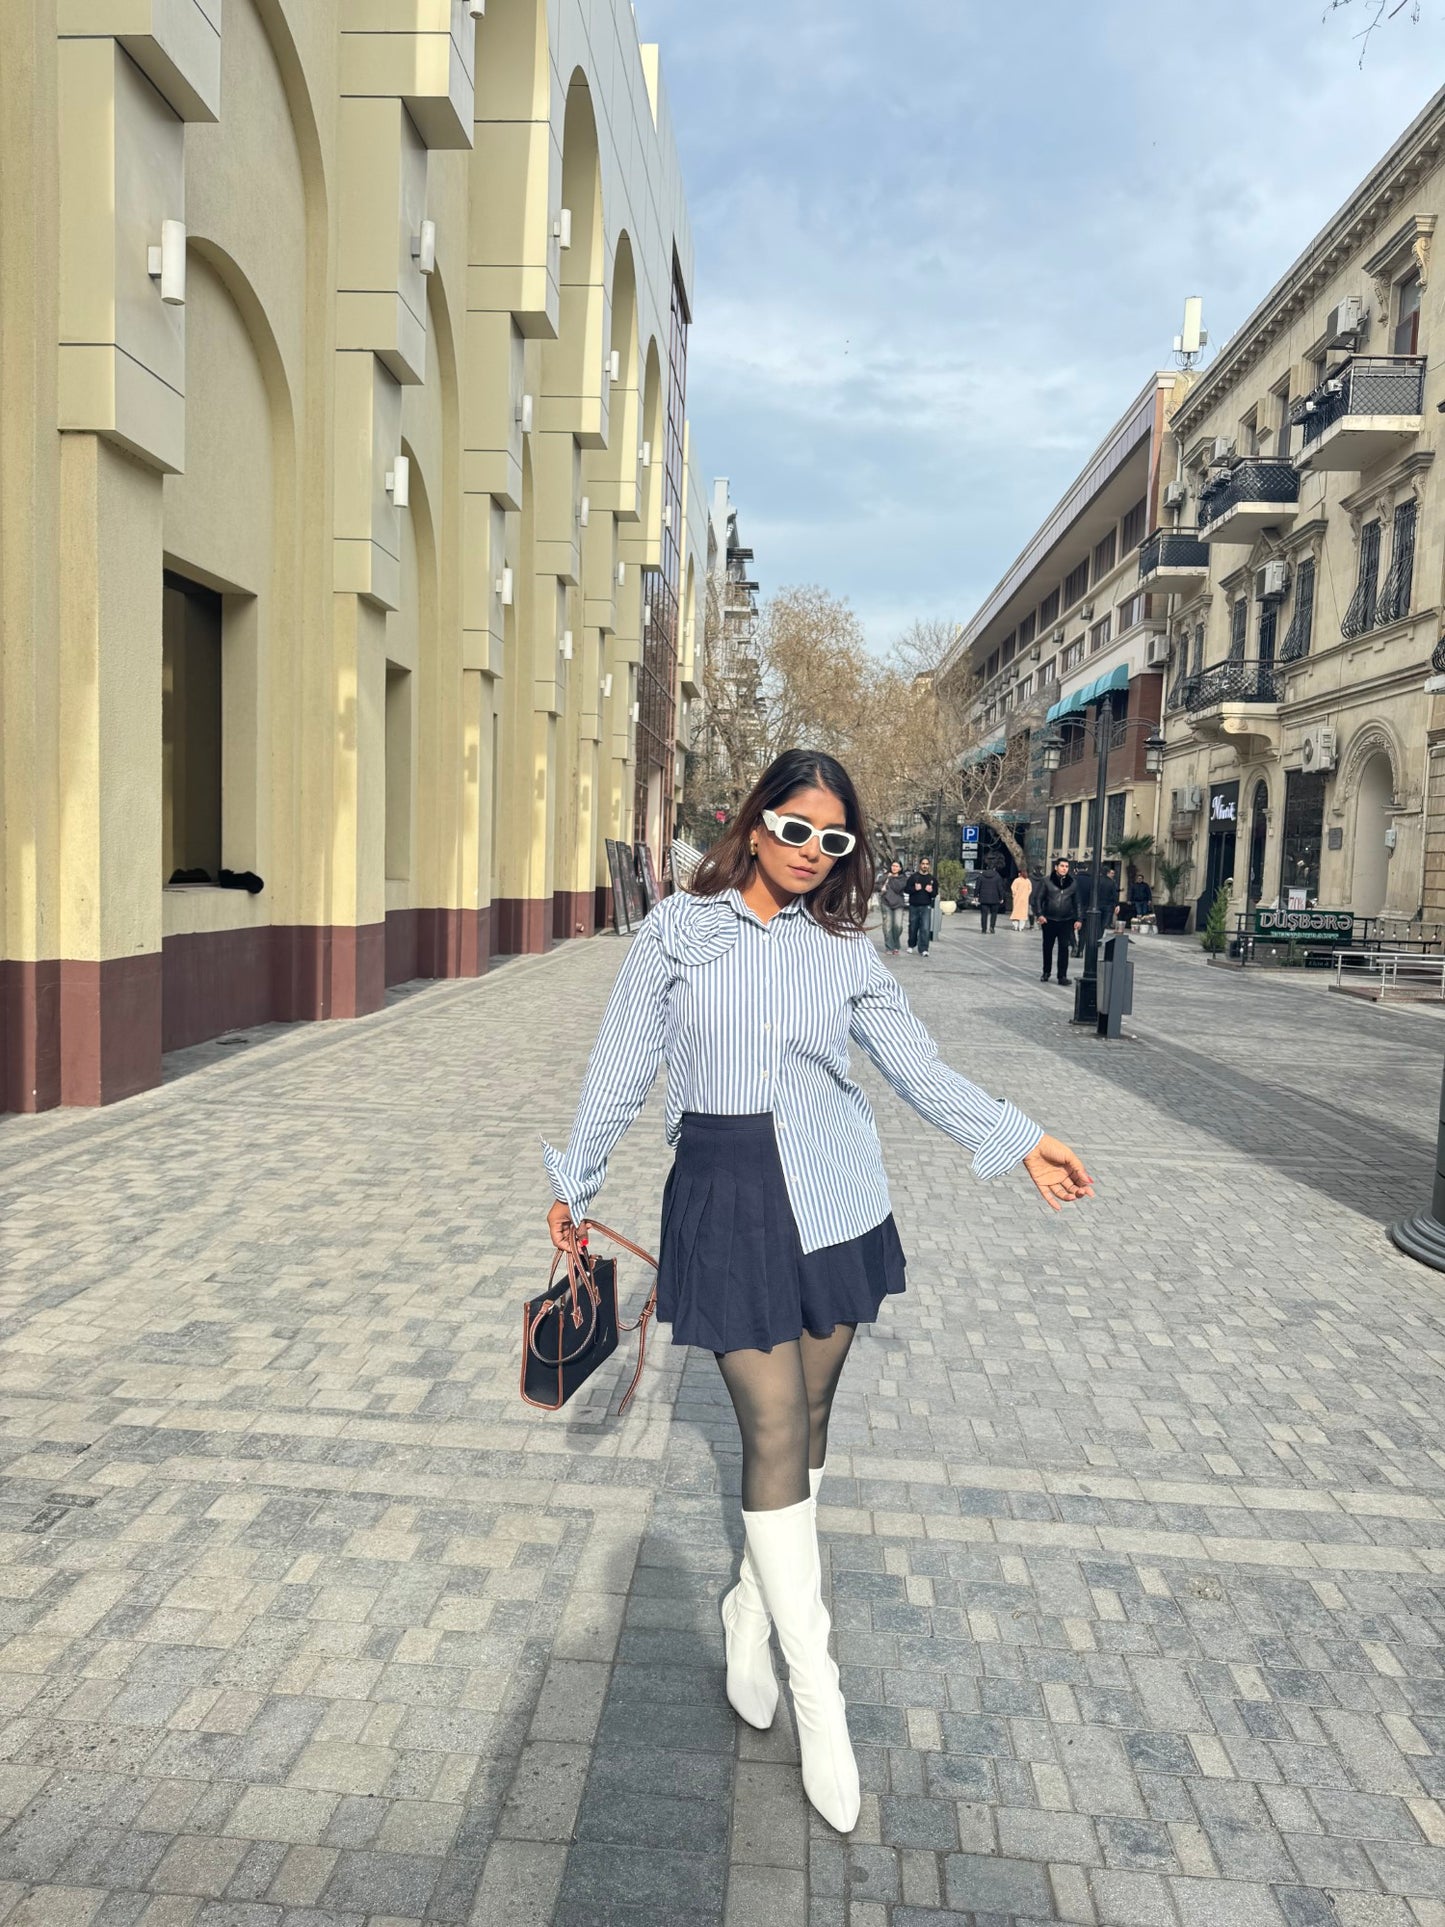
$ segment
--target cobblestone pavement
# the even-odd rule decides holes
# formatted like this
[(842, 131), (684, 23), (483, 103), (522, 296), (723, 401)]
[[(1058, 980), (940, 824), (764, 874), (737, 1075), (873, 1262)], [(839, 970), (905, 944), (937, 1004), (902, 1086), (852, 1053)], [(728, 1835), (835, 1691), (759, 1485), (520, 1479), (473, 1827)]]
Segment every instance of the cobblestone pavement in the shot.
[[(8, 1927), (322, 1927), (371, 1921), (622, 1927), (921, 1927), (1057, 1920), (1134, 1927), (1445, 1927), (1445, 1283), (1389, 1249), (1382, 1227), (1427, 1194), (1443, 1038), (1437, 1024), (1206, 966), (1188, 948), (1140, 945), (1135, 1040), (1111, 1046), (1069, 1031), (1065, 992), (1038, 984), (1033, 939), (950, 924), (932, 957), (897, 966), (951, 1058), (1076, 1142), (1099, 1180), (1098, 1201), (1054, 1218), (1015, 1180), (976, 1187), (953, 1148), (890, 1098), (871, 1074), (912, 1282), (858, 1343), (841, 1387), (819, 1517), (865, 1802), (846, 1845), (804, 1806), (788, 1726), (753, 1735), (725, 1707), (716, 1603), (738, 1543), (736, 1438), (712, 1360), (658, 1343), (627, 1419), (610, 1417), (622, 1361), (564, 1416), (529, 1414), (517, 1398), (519, 1304), (547, 1266), (537, 1131), (562, 1132), (620, 945), (610, 938), (405, 996), (366, 1022), (265, 1034), (188, 1054), (164, 1089), (116, 1110), (0, 1124), (0, 1920)], [(666, 1169), (656, 1100), (617, 1155), (601, 1215), (647, 1238)]]

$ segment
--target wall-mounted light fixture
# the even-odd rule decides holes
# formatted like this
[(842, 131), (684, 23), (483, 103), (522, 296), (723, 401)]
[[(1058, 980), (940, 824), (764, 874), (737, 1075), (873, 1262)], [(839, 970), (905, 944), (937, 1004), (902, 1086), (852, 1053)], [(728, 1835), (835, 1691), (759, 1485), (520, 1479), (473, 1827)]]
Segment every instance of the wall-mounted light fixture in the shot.
[(672, 507), (671, 503), (665, 503), (662, 509), (662, 524), (664, 528), (670, 529), (672, 525)]
[(397, 508), (405, 508), (409, 506), (409, 458), (403, 455), (399, 455), (395, 458), (393, 466), (385, 475), (385, 490), (391, 497), (393, 506)]
[(634, 701), (631, 712), (631, 717), (634, 723), (640, 720), (640, 702)]
[(584, 494), (580, 500), (578, 515), (579, 524), (583, 529), (589, 525), (590, 517), (590, 498)]
[(620, 350), (612, 349), (605, 368), (610, 381), (616, 382), (620, 379), (621, 371), (621, 355)]
[(474, 19), (481, 19), (485, 17), (486, 7), (486, 0), (469, 0), (469, 8), (470, 16)]
[(436, 223), (430, 219), (422, 221), (419, 232), (412, 239), (411, 253), (420, 273), (428, 276), (435, 270), (436, 252)]
[(564, 630), (559, 642), (559, 649), (565, 660), (569, 661), (573, 659), (574, 648), (573, 643), (573, 633), (570, 628)]
[(562, 249), (569, 249), (572, 244), (572, 211), (566, 207), (562, 207), (554, 222), (553, 233)]
[(158, 282), (161, 300), (167, 305), (184, 306), (186, 296), (186, 253), (187, 231), (183, 221), (167, 219), (161, 222), (161, 243), (148, 248), (147, 266), (149, 276)]
[(644, 440), (639, 451), (639, 460), (644, 468), (650, 468), (652, 452), (650, 440)]
[(650, 604), (644, 604), (642, 612), (642, 625), (644, 630), (649, 629), (652, 612)]
[(626, 565), (625, 561), (619, 561), (617, 565), (616, 580), (619, 587), (624, 586), (626, 575)]
[(534, 408), (533, 397), (528, 393), (523, 393), (518, 400), (515, 411), (515, 420), (521, 427), (524, 434), (531, 433), (533, 424)]
[(495, 592), (503, 606), (511, 606), (513, 602), (514, 580), (512, 567), (504, 566), (495, 582)]
[(613, 677), (611, 672), (608, 672), (603, 679), (602, 688), (602, 694), (605, 699), (610, 699), (612, 693)]

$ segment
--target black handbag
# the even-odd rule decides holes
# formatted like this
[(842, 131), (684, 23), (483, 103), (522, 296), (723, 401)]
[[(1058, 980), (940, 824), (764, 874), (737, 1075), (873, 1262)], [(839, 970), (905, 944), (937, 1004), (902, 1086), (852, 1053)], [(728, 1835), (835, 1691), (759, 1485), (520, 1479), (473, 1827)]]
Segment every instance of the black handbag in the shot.
[[(656, 1306), (656, 1282), (637, 1318), (630, 1323), (619, 1320), (616, 1260), (591, 1255), (588, 1232), (598, 1231), (637, 1255), (656, 1272), (655, 1258), (597, 1221), (585, 1220), (578, 1228), (563, 1233), (564, 1245), (555, 1254), (546, 1290), (524, 1305), (520, 1395), (526, 1403), (543, 1410), (558, 1410), (617, 1349), (621, 1331), (639, 1331), (638, 1358), (632, 1379), (618, 1409), (621, 1416), (639, 1384), (645, 1358), (647, 1326)], [(568, 1275), (558, 1284), (556, 1275), (565, 1258)]]

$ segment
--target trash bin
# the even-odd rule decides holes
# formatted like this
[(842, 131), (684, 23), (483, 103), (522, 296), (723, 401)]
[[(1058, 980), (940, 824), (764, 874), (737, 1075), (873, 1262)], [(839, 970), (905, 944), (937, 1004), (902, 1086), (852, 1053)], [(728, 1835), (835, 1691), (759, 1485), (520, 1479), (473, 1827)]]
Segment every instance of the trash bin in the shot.
[(1107, 936), (1102, 946), (1099, 971), (1097, 1030), (1099, 1035), (1114, 1038), (1122, 1036), (1122, 1018), (1132, 1012), (1134, 968), (1129, 956), (1130, 939), (1125, 932)]

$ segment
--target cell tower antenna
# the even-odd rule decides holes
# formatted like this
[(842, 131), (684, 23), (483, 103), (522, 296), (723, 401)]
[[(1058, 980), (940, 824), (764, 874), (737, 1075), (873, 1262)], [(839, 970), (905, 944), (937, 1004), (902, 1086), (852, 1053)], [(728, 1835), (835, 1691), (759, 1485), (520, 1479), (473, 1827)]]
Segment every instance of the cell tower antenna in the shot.
[(1202, 324), (1202, 297), (1192, 296), (1186, 299), (1181, 333), (1174, 338), (1173, 349), (1177, 366), (1185, 370), (1192, 369), (1197, 363), (1203, 348), (1208, 344), (1208, 335)]

